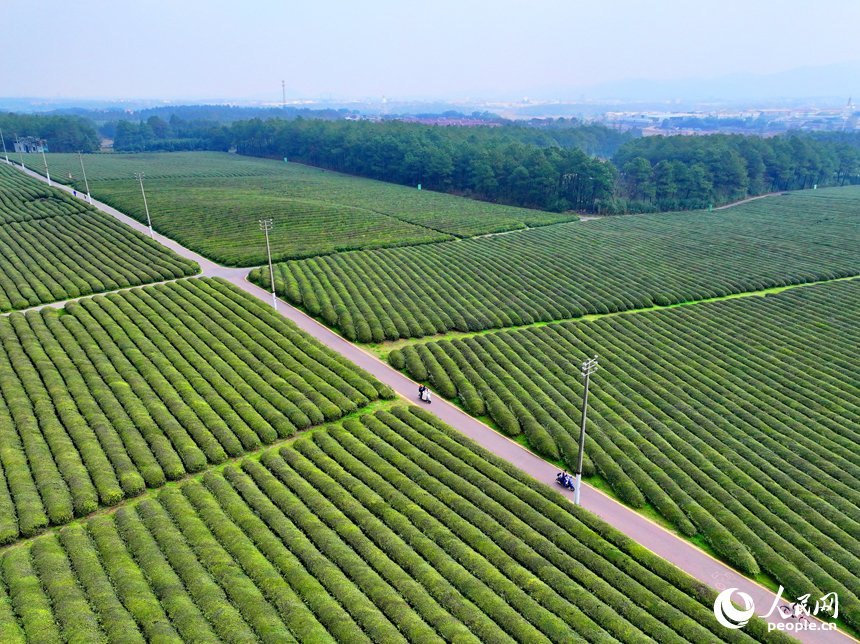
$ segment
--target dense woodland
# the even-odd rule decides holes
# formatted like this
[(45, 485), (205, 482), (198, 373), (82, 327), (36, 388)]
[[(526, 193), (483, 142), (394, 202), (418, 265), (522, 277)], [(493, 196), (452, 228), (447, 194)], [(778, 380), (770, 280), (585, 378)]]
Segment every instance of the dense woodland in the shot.
[(231, 127), (231, 135), (239, 153), (257, 156), (282, 156), (296, 161), (380, 180), (465, 195), (502, 203), (559, 211), (572, 209), (593, 210), (598, 203), (611, 197), (616, 174), (610, 164), (588, 155), (579, 146), (605, 147), (604, 128), (546, 130), (516, 126), (496, 127), (448, 128), (401, 122), (360, 122), (342, 121), (330, 123), (297, 119), (293, 121), (255, 120), (235, 122)]
[[(835, 132), (793, 133), (771, 138), (724, 134), (704, 136), (663, 136), (639, 138), (597, 125), (583, 125), (575, 119), (533, 119), (525, 124), (496, 123), (496, 127), (443, 127), (390, 119), (379, 122), (346, 120), (346, 111), (311, 111), (287, 110), (288, 118), (234, 120), (240, 113), (204, 108), (171, 114), (168, 120), (153, 112), (145, 120), (111, 120), (99, 126), (99, 134), (113, 138), (115, 150), (123, 152), (202, 150), (226, 151), (234, 147), (242, 155), (281, 158), (364, 177), (505, 204), (559, 212), (572, 210), (616, 214), (704, 208), (770, 192), (860, 183), (860, 134)], [(83, 116), (47, 116), (0, 114), (0, 126), (10, 139), (14, 134), (44, 137), (52, 151), (97, 151), (99, 138), (93, 123)]]
[(663, 136), (641, 138), (624, 144), (611, 159), (619, 173), (613, 206), (620, 210), (669, 210), (699, 208), (775, 191), (792, 190), (856, 183), (860, 180), (860, 149), (856, 146), (860, 139), (855, 138), (853, 146), (850, 142), (806, 135), (766, 138), (751, 136), (718, 134), (707, 136)]
[(113, 134), (114, 150), (124, 152), (165, 151), (171, 152), (180, 151), (217, 150), (226, 151), (231, 145), (225, 129), (216, 121), (208, 119), (198, 118), (187, 120), (172, 114), (168, 122), (153, 114), (145, 121), (136, 122), (125, 120), (121, 120), (107, 124), (99, 129), (104, 134)]
[[(255, 119), (233, 123), (230, 129), (231, 140), (241, 154), (284, 157), (312, 165), (386, 181), (460, 194), (490, 201), (556, 211), (573, 210), (596, 211), (605, 214), (703, 208), (773, 191), (841, 185), (860, 181), (860, 140), (798, 135), (766, 139), (740, 135), (682, 136), (618, 139), (616, 132), (596, 126), (558, 128), (511, 126), (491, 128), (446, 128), (399, 122), (264, 121)], [(611, 149), (611, 161), (600, 160), (599, 156)]]

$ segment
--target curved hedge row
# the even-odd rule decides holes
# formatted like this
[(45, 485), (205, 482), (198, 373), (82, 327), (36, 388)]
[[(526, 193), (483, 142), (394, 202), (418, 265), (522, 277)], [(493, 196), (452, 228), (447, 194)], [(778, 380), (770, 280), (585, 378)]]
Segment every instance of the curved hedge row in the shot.
[(787, 644), (791, 641), (756, 618), (742, 631), (721, 628), (712, 615), (715, 592), (634, 544), (595, 517), (481, 449), (420, 409), (401, 406), (318, 431), (295, 444), (162, 489), (146, 499), (0, 552), (0, 630), (6, 643), (99, 642), (139, 644), (145, 641), (355, 643), (548, 643)]
[(310, 427), (357, 410), (374, 400), (395, 395), (388, 387), (332, 352), (264, 305), (223, 280), (200, 278), (91, 298), (67, 304), (61, 312), (51, 308), (0, 318), (0, 544), (40, 532), (49, 524), (59, 525), (153, 488)]
[[(83, 156), (92, 195), (144, 223), (146, 219), (139, 187), (133, 173), (146, 172), (147, 196), (156, 230), (219, 263), (243, 266), (261, 265), (266, 262), (266, 247), (257, 225), (257, 219), (274, 217), (275, 227), (270, 237), (272, 254), (276, 261), (350, 250), (413, 245), (552, 224), (577, 219), (575, 212), (556, 213), (501, 205), (442, 193), (351, 176), (294, 163), (215, 152), (176, 152), (172, 153), (94, 154)], [(47, 154), (52, 178), (84, 190), (77, 154)], [(43, 173), (41, 155), (24, 155), (27, 167)]]
[(459, 383), (452, 389), (436, 385), (439, 394), (460, 399), (472, 414), (477, 405), (468, 401), (478, 392), (492, 418), (506, 434), (525, 434), (532, 449), (551, 459), (561, 455), (570, 469), (575, 466), (582, 388), (579, 367), (583, 356), (599, 354), (602, 369), (592, 382), (586, 454), (622, 500), (637, 508), (649, 502), (687, 536), (701, 535), (727, 562), (751, 575), (763, 569), (797, 597), (813, 588), (840, 594), (840, 613), (853, 624), (860, 624), (860, 395), (855, 376), (860, 368), (855, 349), (860, 340), (860, 282), (853, 280), (794, 289), (764, 298), (741, 298), (644, 314), (611, 317), (588, 323), (556, 324), (405, 347), (388, 359), (418, 380)]
[[(856, 215), (860, 191), (835, 189), (828, 199), (799, 194), (752, 202), (722, 212), (668, 213), (554, 225), (527, 231), (416, 247), (346, 253), (278, 264), (275, 273), (275, 289), (281, 296), (338, 329), (351, 341), (372, 342), (430, 335), (456, 330), (464, 332), (506, 327), (713, 298), (738, 293), (860, 274), (857, 248), (860, 236)], [(269, 272), (253, 271), (251, 280), (269, 289)]]
[(153, 242), (122, 223), (58, 189), (50, 187), (3, 164), (0, 168), (0, 312), (122, 288), (184, 277), (199, 272), (198, 265)]
[(86, 203), (73, 197), (64, 191), (53, 188), (42, 182), (38, 181), (9, 165), (3, 164), (0, 168), (0, 225), (9, 223), (48, 218), (59, 215), (84, 214), (92, 211)]

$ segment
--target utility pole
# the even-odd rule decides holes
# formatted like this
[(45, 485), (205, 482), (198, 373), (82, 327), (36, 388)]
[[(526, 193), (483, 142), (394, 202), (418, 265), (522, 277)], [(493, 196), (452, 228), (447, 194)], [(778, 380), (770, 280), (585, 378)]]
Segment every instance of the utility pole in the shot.
[(5, 139), (3, 138), (2, 129), (0, 129), (0, 141), (2, 141), (2, 145), (6, 163), (10, 164), (7, 151), (5, 144)]
[(23, 147), (17, 134), (15, 134), (16, 139), (16, 143), (18, 147), (20, 159), (21, 166), (22, 170), (26, 169), (24, 164), (23, 151)]
[(92, 201), (89, 190), (87, 178), (86, 176), (82, 159), (82, 151), (79, 151), (79, 159), (84, 180), (87, 194), (87, 200), (90, 205), (92, 205)]
[(43, 158), (44, 167), (48, 185), (50, 186), (52, 185), (49, 172), (48, 170), (48, 166), (45, 154), (46, 139), (40, 139), (40, 147)]
[(598, 357), (596, 354), (593, 359), (588, 360), (582, 363), (582, 368), (581, 373), (585, 379), (583, 399), (581, 431), (577, 466), (574, 498), (574, 504), (579, 506), (582, 477), (583, 462), (585, 447), (585, 436), (590, 375), (598, 370)]
[(149, 228), (150, 234), (152, 239), (154, 239), (154, 232), (152, 227), (144, 190), (143, 183), (145, 176), (143, 172), (139, 173), (135, 173), (135, 177), (139, 180), (141, 190), (147, 218), (147, 223)]
[(282, 108), (285, 112), (286, 108), (285, 87), (285, 82), (286, 81), (282, 80)]
[(264, 231), (266, 240), (268, 260), (270, 271), (270, 276), (272, 296), (272, 304), (274, 309), (277, 310), (277, 299), (275, 289), (273, 267), (270, 250), (269, 233), (273, 227), (273, 219), (269, 218), (270, 219), (263, 219), (259, 220), (260, 230)]

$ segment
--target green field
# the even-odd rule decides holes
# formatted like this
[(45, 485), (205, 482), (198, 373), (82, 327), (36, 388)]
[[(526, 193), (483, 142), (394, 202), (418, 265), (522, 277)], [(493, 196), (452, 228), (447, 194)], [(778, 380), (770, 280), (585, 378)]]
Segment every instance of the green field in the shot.
[[(273, 259), (305, 257), (348, 249), (430, 243), (452, 239), (450, 235), (402, 221), (368, 209), (314, 199), (298, 198), (267, 184), (273, 179), (252, 178), (158, 179), (146, 181), (147, 200), (154, 227), (161, 233), (220, 264), (251, 266), (267, 262), (265, 238), (259, 228), (258, 219), (273, 218), (274, 229), (270, 236)], [(137, 181), (110, 181), (91, 183), (94, 197), (143, 222), (147, 221)]]
[(253, 297), (220, 279), (196, 278), (72, 302), (59, 311), (51, 308), (0, 318), (0, 544), (34, 534), (51, 524), (58, 525), (184, 476), (355, 411), (381, 396), (394, 397), (390, 389), (325, 347)]
[[(789, 643), (757, 619), (741, 631), (719, 628), (712, 610), (715, 593), (419, 409), (393, 406), (394, 390), (317, 341), (262, 302), (220, 278), (181, 279), (199, 268), (70, 195), (0, 165), (0, 311), (154, 282), (163, 283), (0, 318), (0, 546), (0, 642), (370, 642)], [(661, 520), (751, 578), (785, 586), (785, 597), (837, 592), (843, 623), (860, 629), (860, 280), (797, 287), (763, 297), (713, 298), (860, 275), (860, 187), (819, 190), (763, 199), (723, 211), (667, 213), (567, 222), (573, 216), (499, 206), (277, 162), (214, 152), (85, 156), (93, 196), (145, 222), (135, 171), (143, 171), (155, 229), (223, 264), (250, 266), (266, 259), (257, 218), (274, 218), (275, 287), (280, 295), (355, 341), (403, 347), (387, 353), (389, 363), (545, 458), (575, 470), (582, 392), (579, 364), (598, 353), (602, 368), (592, 380), (585, 473), (623, 502)], [(49, 155), (52, 173), (80, 188), (76, 155)], [(249, 279), (268, 287), (268, 272), (256, 268)], [(605, 314), (685, 303), (699, 303), (620, 315)]]
[(164, 489), (116, 511), (6, 549), (0, 556), (0, 639), (4, 644), (237, 642), (378, 643), (622, 643), (713, 644), (718, 642), (787, 644), (792, 640), (781, 633), (767, 634), (764, 622), (756, 617), (741, 631), (718, 627), (711, 610), (716, 593), (639, 546), (602, 521), (443, 426), (431, 427), (423, 410), (396, 406), (393, 410), (348, 420), (284, 447)]
[[(722, 211), (629, 216), (549, 226), (540, 229), (421, 247), (346, 253), (278, 264), (275, 276), (277, 293), (342, 331), (348, 339), (371, 343), (440, 333), (498, 328), (690, 301), (860, 274), (860, 187), (816, 191), (760, 200)], [(251, 280), (268, 288), (268, 272), (252, 271)]]
[[(265, 262), (265, 244), (256, 222), (261, 218), (274, 218), (273, 254), (276, 259), (301, 258), (343, 250), (412, 245), (575, 220), (574, 213), (553, 213), (497, 205), (414, 188), (343, 175), (300, 165), (223, 153), (195, 152), (191, 153), (107, 154), (85, 155), (84, 162), (93, 196), (144, 222), (145, 214), (135, 172), (145, 172), (147, 197), (155, 230), (208, 257), (225, 264), (249, 266)], [(48, 154), (48, 164), (54, 178), (84, 189), (77, 155)], [(41, 155), (24, 155), (26, 166), (43, 173)]]
[(570, 322), (408, 346), (390, 353), (389, 360), (419, 381), (429, 381), (436, 393), (457, 400), (474, 416), (489, 416), (499, 429), (510, 436), (524, 435), (530, 448), (550, 459), (561, 459), (574, 471), (577, 457), (582, 390), (579, 364), (597, 353), (601, 366), (591, 384), (587, 450), (589, 473), (599, 472), (621, 500), (638, 509), (650, 504), (687, 537), (701, 536), (723, 558), (750, 576), (764, 570), (794, 597), (809, 592), (838, 592), (841, 616), (854, 626), (860, 626), (860, 361), (860, 280), (850, 280), (797, 288), (764, 297), (746, 297), (650, 312), (612, 316), (589, 322)]
[(185, 259), (61, 190), (50, 187), (5, 164), (0, 166), (0, 312), (31, 307), (37, 305), (125, 287), (180, 278), (200, 271), (196, 263)]
[[(283, 169), (275, 162), (213, 152), (175, 153), (103, 153), (82, 155), (88, 181), (120, 180), (133, 179), (136, 172), (144, 172), (147, 178), (191, 178), (216, 177), (227, 178), (277, 175)], [(84, 183), (78, 154), (51, 153), (46, 155), (52, 179), (68, 184)], [(24, 162), (28, 169), (44, 174), (44, 166), (41, 154), (23, 154)], [(10, 160), (19, 164), (21, 154), (12, 154)]]

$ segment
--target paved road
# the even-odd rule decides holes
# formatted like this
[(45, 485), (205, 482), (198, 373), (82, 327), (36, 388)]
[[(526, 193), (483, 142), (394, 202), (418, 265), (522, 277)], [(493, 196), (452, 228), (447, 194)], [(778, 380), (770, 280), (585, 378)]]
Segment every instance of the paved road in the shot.
[[(718, 590), (735, 588), (750, 595), (755, 603), (757, 613), (767, 613), (776, 598), (770, 590), (746, 578), (676, 535), (614, 500), (596, 489), (586, 485), (582, 489), (581, 502), (584, 507), (656, 554), (671, 562), (692, 576)], [(558, 469), (443, 399), (437, 397), (428, 408), (438, 417), (481, 445), (539, 480), (552, 484)], [(420, 404), (417, 400), (417, 384), (370, 353), (351, 343), (306, 314), (285, 302), (278, 300), (278, 311), (326, 345), (346, 357), (390, 386), (406, 400)], [(271, 294), (246, 280), (247, 268), (237, 269), (220, 266), (156, 233), (156, 239), (179, 254), (199, 262), (204, 276), (220, 276), (267, 303), (271, 303)], [(859, 641), (840, 631), (803, 631), (792, 635), (806, 644), (848, 644)], [(148, 228), (105, 204), (93, 200), (93, 205), (136, 229), (148, 234)], [(572, 500), (572, 493), (563, 492)], [(27, 172), (44, 180), (39, 174)]]

